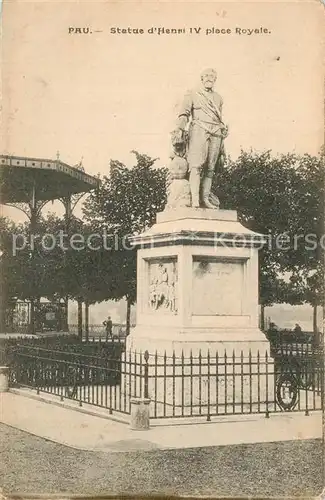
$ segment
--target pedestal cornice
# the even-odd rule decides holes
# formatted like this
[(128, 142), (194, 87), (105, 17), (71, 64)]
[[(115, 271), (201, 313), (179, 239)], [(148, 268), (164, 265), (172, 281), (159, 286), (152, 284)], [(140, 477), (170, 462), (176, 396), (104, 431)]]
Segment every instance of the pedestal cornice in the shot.
[(261, 247), (267, 241), (265, 236), (250, 230), (243, 226), (237, 219), (237, 212), (228, 210), (210, 210), (204, 209), (182, 208), (184, 209), (167, 210), (157, 214), (157, 223), (147, 231), (139, 235), (132, 237), (131, 241), (133, 245), (144, 248), (160, 246), (183, 245), (224, 246), (247, 247)]

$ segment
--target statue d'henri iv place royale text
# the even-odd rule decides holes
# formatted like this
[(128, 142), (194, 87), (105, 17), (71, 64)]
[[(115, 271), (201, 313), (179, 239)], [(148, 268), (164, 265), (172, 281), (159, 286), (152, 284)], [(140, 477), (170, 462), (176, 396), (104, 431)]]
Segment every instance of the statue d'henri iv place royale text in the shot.
[(220, 95), (214, 91), (214, 85), (217, 77), (216, 70), (208, 69), (201, 74), (201, 84), (197, 89), (189, 91), (185, 96), (178, 110), (176, 127), (172, 134), (172, 146), (173, 150), (169, 167), (169, 184), (167, 206), (171, 208), (175, 207), (188, 206), (215, 209), (219, 209), (219, 201), (217, 197), (211, 194), (212, 181), (215, 174), (224, 161), (225, 154), (224, 141), (228, 134), (228, 127), (223, 123), (222, 112), (223, 101)]

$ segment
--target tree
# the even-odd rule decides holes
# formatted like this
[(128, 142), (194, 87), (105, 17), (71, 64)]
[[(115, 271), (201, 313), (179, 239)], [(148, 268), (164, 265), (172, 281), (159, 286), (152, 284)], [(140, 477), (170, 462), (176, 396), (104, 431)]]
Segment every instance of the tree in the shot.
[(304, 296), (304, 301), (310, 304), (313, 308), (313, 331), (317, 334), (317, 312), (318, 306), (324, 307), (324, 204), (325, 189), (324, 148), (318, 157), (306, 154), (297, 161), (297, 173), (299, 180), (297, 187), (297, 202), (294, 208), (292, 223), (293, 232), (291, 236), (294, 242), (287, 254), (286, 271), (292, 273), (292, 280), (295, 284), (296, 289), (300, 289)]
[(131, 169), (115, 159), (110, 162), (110, 176), (105, 176), (97, 192), (91, 192), (83, 207), (83, 212), (86, 220), (92, 230), (111, 235), (112, 249), (108, 252), (104, 250), (101, 254), (102, 262), (110, 260), (111, 266), (110, 282), (104, 293), (97, 296), (96, 300), (105, 300), (109, 299), (118, 300), (125, 297), (127, 301), (127, 326), (129, 330), (130, 308), (136, 299), (136, 250), (130, 245), (129, 236), (141, 233), (155, 222), (156, 213), (164, 208), (166, 201), (166, 168), (155, 169), (155, 160), (146, 155), (133, 151), (137, 162)]
[[(12, 258), (12, 233), (28, 235), (27, 225), (16, 226), (6, 219), (0, 219), (2, 257), (1, 266), (4, 303), (12, 297), (27, 298), (47, 297), (52, 298), (68, 297), (87, 304), (111, 299), (118, 300), (125, 297), (127, 301), (127, 318), (130, 318), (130, 308), (136, 298), (136, 252), (130, 243), (130, 236), (143, 232), (155, 222), (156, 213), (164, 208), (166, 200), (166, 168), (155, 169), (155, 160), (134, 151), (136, 161), (132, 169), (115, 160), (110, 162), (110, 176), (104, 177), (98, 191), (90, 193), (83, 207), (85, 221), (71, 219), (63, 248), (58, 233), (67, 231), (65, 221), (54, 216), (41, 219), (38, 226), (39, 236), (35, 244), (34, 257), (31, 261), (31, 249), (28, 243)], [(278, 302), (294, 304), (309, 303), (313, 306), (315, 319), (318, 306), (324, 303), (323, 247), (324, 217), (324, 153), (318, 156), (286, 154), (274, 158), (270, 151), (259, 153), (242, 151), (236, 162), (229, 160), (217, 177), (217, 190), (223, 207), (227, 209), (237, 209), (241, 223), (255, 231), (269, 236), (269, 241), (260, 252), (260, 300), (262, 312), (265, 306)], [(49, 239), (54, 235), (56, 243), (52, 249), (45, 248), (46, 234)], [(73, 239), (73, 235), (79, 235), (80, 245)]]
[(104, 253), (102, 247), (94, 248), (93, 243), (94, 235), (91, 227), (75, 217), (69, 218), (69, 224), (63, 219), (50, 215), (46, 219), (42, 218), (39, 225), (35, 259), (37, 265), (39, 278), (38, 285), (38, 295), (53, 300), (62, 300), (72, 299), (78, 302), (78, 333), (82, 335), (82, 305), (85, 304), (86, 319), (86, 336), (88, 332), (88, 306), (106, 296), (108, 288), (112, 288), (111, 284), (112, 268), (112, 260), (109, 255)]
[[(314, 286), (308, 277), (316, 268), (319, 281), (323, 273), (321, 246), (319, 244), (324, 228), (323, 212), (324, 182), (323, 156), (315, 157), (308, 155), (301, 156), (290, 154), (273, 157), (270, 151), (259, 153), (242, 151), (237, 161), (229, 161), (217, 178), (219, 196), (224, 207), (238, 210), (240, 222), (254, 231), (267, 235), (270, 241), (260, 252), (260, 299), (263, 325), (263, 312), (266, 305), (285, 301), (292, 304), (310, 303), (314, 305), (316, 300), (313, 293), (307, 293), (307, 288)], [(307, 235), (312, 235), (317, 244), (306, 246)], [(321, 291), (319, 287), (317, 302), (321, 300)], [(283, 278), (287, 273), (292, 277), (288, 281)], [(301, 280), (300, 285), (296, 284), (299, 276)]]

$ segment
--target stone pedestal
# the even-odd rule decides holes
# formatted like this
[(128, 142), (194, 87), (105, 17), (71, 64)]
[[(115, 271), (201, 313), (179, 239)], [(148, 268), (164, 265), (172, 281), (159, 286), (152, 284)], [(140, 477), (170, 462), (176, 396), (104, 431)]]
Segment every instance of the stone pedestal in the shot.
[[(157, 223), (145, 233), (133, 238), (133, 242), (138, 248), (137, 277), (137, 324), (127, 339), (126, 352), (148, 352), (147, 380), (147, 395), (151, 398), (150, 413), (154, 416), (183, 416), (201, 414), (248, 413), (254, 411), (267, 411), (268, 403), (274, 400), (273, 362), (270, 356), (270, 346), (263, 332), (259, 329), (258, 290), (258, 251), (265, 242), (265, 237), (249, 230), (239, 223), (235, 211), (184, 208), (166, 210), (157, 216)], [(143, 381), (130, 373), (135, 396), (143, 396)]]
[(142, 351), (148, 350), (150, 354), (167, 352), (185, 356), (202, 354), (206, 356), (207, 350), (213, 356), (216, 352), (240, 355), (242, 350), (245, 355), (269, 352), (269, 344), (265, 336), (258, 326), (258, 251), (265, 242), (265, 237), (249, 230), (239, 223), (236, 211), (186, 208), (168, 209), (157, 215), (157, 223), (148, 231), (133, 238), (133, 244), (138, 247), (137, 279), (137, 323), (127, 340), (127, 350)]

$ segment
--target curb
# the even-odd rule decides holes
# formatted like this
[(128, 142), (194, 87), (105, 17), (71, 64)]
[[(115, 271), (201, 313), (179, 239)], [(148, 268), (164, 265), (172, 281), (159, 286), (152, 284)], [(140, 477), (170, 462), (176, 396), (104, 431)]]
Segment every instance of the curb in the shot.
[[(32, 393), (28, 393), (23, 390), (19, 389), (14, 389), (10, 388), (9, 392), (14, 394), (45, 403), (57, 406), (66, 409), (93, 416), (112, 421), (126, 425), (129, 425), (129, 420), (123, 418), (115, 415), (105, 414), (99, 411), (93, 410), (88, 409), (83, 407), (73, 405), (72, 403), (67, 403), (64, 401), (56, 401), (37, 394)], [(85, 405), (88, 403), (82, 403)]]
[(73, 446), (72, 445), (62, 441), (60, 442), (52, 438), (41, 436), (29, 430), (26, 430), (11, 424), (0, 422), (3, 425), (20, 431), (43, 440), (72, 449), (80, 451), (94, 452), (95, 454), (98, 450), (93, 450), (91, 449)]

